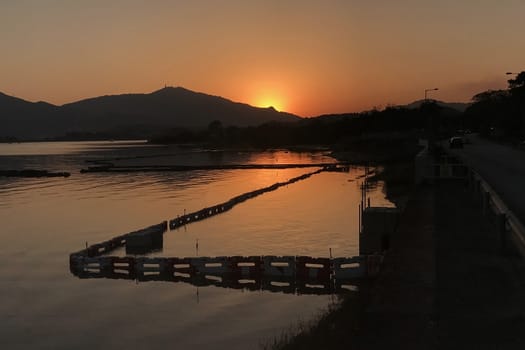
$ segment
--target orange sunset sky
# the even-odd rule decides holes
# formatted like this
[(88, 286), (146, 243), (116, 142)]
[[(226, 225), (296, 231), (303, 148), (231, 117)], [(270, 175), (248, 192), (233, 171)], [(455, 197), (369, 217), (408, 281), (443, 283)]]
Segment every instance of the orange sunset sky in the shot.
[(252, 1), (248, 0), (169, 1), (153, 0), (1, 0), (0, 5), (0, 41), (1, 47), (0, 92), (32, 101), (43, 100), (58, 105), (94, 96), (132, 92), (151, 92), (166, 85), (179, 86), (259, 106), (273, 106), (302, 116), (359, 111), (394, 104), (408, 103), (423, 98), (425, 89), (439, 87), (430, 97), (447, 101), (468, 101), (475, 93), (488, 89), (505, 88), (508, 77), (504, 72), (525, 70), (525, 1), (521, 0), (397, 0)]

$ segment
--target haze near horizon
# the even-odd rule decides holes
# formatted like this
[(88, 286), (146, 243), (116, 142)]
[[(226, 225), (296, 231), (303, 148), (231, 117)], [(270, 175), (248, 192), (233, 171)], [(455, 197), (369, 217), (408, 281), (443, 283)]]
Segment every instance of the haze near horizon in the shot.
[(178, 86), (261, 107), (272, 107), (303, 116), (361, 111), (377, 106), (408, 103), (422, 98), (425, 89), (440, 87), (431, 97), (447, 101), (468, 101), (475, 93), (488, 89), (505, 88), (507, 77), (505, 71), (522, 71), (525, 54), (524, 40), (521, 34), (525, 28), (521, 15), (525, 10), (525, 2), (517, 0), (495, 1), (445, 1), (438, 2), (409, 0), (394, 2), (383, 0), (370, 3), (363, 1), (220, 1), (169, 2), (165, 1), (105, 1), (73, 2), (57, 0), (4, 1), (0, 6), (0, 37), (3, 47), (3, 63), (0, 67), (0, 91), (31, 101), (43, 100), (58, 105), (100, 95), (134, 92), (145, 93), (157, 90), (165, 85)]

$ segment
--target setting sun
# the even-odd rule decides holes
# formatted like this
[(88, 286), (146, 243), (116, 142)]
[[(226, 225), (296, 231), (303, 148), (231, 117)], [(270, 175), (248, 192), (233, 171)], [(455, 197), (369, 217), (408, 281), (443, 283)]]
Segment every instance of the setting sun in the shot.
[(262, 95), (261, 97), (257, 98), (254, 104), (258, 107), (265, 107), (263, 108), (272, 107), (278, 111), (282, 111), (285, 110), (285, 106), (282, 98), (270, 95)]
[(253, 106), (265, 108), (272, 107), (279, 111), (286, 111), (290, 107), (287, 98), (286, 90), (281, 81), (262, 82), (260, 80), (256, 86), (252, 86), (250, 96), (248, 99)]

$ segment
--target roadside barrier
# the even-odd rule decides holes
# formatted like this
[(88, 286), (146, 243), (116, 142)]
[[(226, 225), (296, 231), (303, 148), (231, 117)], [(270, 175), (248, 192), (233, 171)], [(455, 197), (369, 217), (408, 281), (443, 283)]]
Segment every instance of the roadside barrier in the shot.
[(315, 258), (304, 256), (236, 256), (179, 258), (175, 257), (161, 257), (107, 256), (111, 252), (120, 247), (126, 246), (126, 253), (134, 253), (131, 248), (145, 249), (143, 254), (162, 246), (162, 237), (168, 228), (173, 229), (219, 214), (231, 209), (237, 204), (295, 182), (303, 180), (324, 171), (338, 171), (337, 166), (326, 166), (313, 172), (301, 175), (286, 181), (240, 195), (220, 204), (191, 213), (139, 230), (115, 237), (110, 240), (88, 246), (84, 249), (70, 254), (69, 259), (71, 272), (80, 278), (100, 278), (133, 279), (139, 281), (157, 280), (162, 281), (187, 282), (197, 285), (215, 285), (253, 290), (265, 289), (272, 291), (292, 292), (303, 294), (317, 294), (327, 290), (333, 292), (336, 279), (342, 281), (368, 277), (364, 263), (367, 257), (345, 258)]
[(231, 272), (236, 275), (240, 277), (249, 277), (260, 276), (262, 273), (262, 256), (250, 256), (246, 257), (240, 256), (233, 256), (228, 258), (230, 264)]
[(290, 277), (295, 276), (296, 271), (295, 258), (294, 256), (263, 256), (263, 273), (268, 276), (285, 277)]
[(262, 285), (261, 289), (269, 291), (274, 293), (297, 294), (297, 284), (294, 276), (286, 277), (264, 276), (262, 280)]
[(134, 274), (136, 270), (135, 265), (135, 258), (133, 257), (111, 257), (110, 263), (112, 273), (118, 273), (132, 275)]
[(507, 206), (497, 193), (478, 173), (470, 169), (467, 177), (468, 183), (468, 188), (472, 191), (474, 195), (481, 203), (483, 215), (495, 223), (497, 229), (500, 236), (501, 248), (502, 252), (508, 251), (508, 243), (512, 243), (513, 246), (522, 257), (525, 257), (525, 226)]
[(144, 274), (153, 273), (158, 274), (166, 272), (166, 258), (149, 258), (139, 257), (135, 259), (135, 269), (136, 273)]
[(227, 256), (223, 256), (221, 257), (208, 257), (190, 258), (190, 263), (197, 273), (207, 275), (220, 275), (230, 273), (232, 272), (229, 261)]
[(221, 287), (240, 290), (255, 291), (260, 291), (261, 289), (261, 281), (257, 279), (223, 279), (219, 285)]
[(452, 179), (465, 180), (475, 197), (479, 201), (484, 216), (495, 224), (500, 236), (500, 244), (502, 253), (506, 253), (510, 247), (509, 244), (523, 257), (525, 257), (525, 226), (515, 214), (511, 211), (500, 197), (483, 177), (470, 166), (468, 160), (460, 154), (456, 154), (445, 148), (441, 148), (446, 154), (436, 161), (429, 153), (427, 149), (422, 150), (416, 157), (415, 164), (415, 171), (416, 183), (420, 183), (425, 180), (435, 181), (441, 179)]
[(326, 279), (322, 281), (317, 281), (313, 283), (302, 280), (297, 280), (296, 291), (298, 295), (316, 295), (331, 294), (326, 292), (328, 291), (332, 293), (336, 292), (334, 291), (333, 285), (329, 279)]
[(302, 279), (319, 280), (325, 280), (330, 278), (331, 272), (331, 262), (329, 258), (315, 258), (304, 256), (297, 256), (296, 259), (296, 276)]
[(332, 259), (332, 266), (334, 275), (336, 279), (346, 279), (359, 278), (367, 275), (367, 270), (364, 257), (356, 256), (358, 257), (344, 258), (336, 258)]
[(165, 258), (166, 260), (165, 268), (167, 273), (174, 275), (176, 274), (181, 277), (184, 275), (190, 276), (196, 273), (195, 267), (191, 265), (191, 258)]
[(315, 295), (346, 294), (358, 291), (357, 280), (341, 280), (333, 279), (322, 281), (306, 281), (291, 277), (287, 278), (261, 275), (250, 278), (236, 276), (232, 274), (219, 276), (206, 275), (202, 274), (190, 274), (182, 276), (175, 274), (164, 273), (152, 271), (145, 273), (132, 273), (113, 271), (106, 269), (99, 270), (94, 268), (93, 271), (75, 272), (74, 274), (81, 279), (96, 279), (103, 278), (112, 279), (133, 280), (137, 282), (144, 282), (157, 281), (177, 283), (187, 283), (197, 287), (204, 287), (213, 286), (217, 287), (250, 291), (263, 291), (268, 292), (301, 295)]
[[(481, 175), (471, 168), (463, 157), (462, 160), (463, 164), (459, 164), (466, 170), (462, 172), (467, 182), (468, 187), (475, 197), (480, 203), (483, 214), (486, 218), (494, 222), (499, 233), (500, 237), (500, 246), (502, 253), (506, 253), (509, 247), (508, 244), (511, 243), (513, 248), (517, 251), (520, 256), (525, 257), (525, 226), (520, 220), (507, 206), (498, 194)], [(452, 157), (461, 158), (461, 156), (457, 155), (451, 155)]]
[(184, 258), (172, 257), (136, 257), (128, 256), (124, 257), (106, 256), (90, 257), (86, 255), (72, 255), (70, 257), (70, 269), (73, 274), (81, 276), (87, 273), (119, 273), (129, 275), (131, 278), (154, 274), (166, 276), (169, 280), (175, 277), (189, 278), (195, 276), (210, 276), (243, 279), (257, 279), (263, 277), (275, 282), (275, 286), (279, 286), (279, 283), (285, 283), (290, 279), (297, 281), (306, 281), (315, 284), (335, 279), (340, 280), (357, 280), (374, 276), (379, 272), (382, 260), (382, 255), (372, 255), (347, 258), (316, 258), (304, 256), (250, 256), (188, 257)]

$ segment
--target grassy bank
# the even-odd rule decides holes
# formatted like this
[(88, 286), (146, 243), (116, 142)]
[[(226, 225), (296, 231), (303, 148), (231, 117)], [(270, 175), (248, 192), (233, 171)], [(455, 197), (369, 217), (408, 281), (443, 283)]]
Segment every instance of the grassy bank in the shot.
[[(351, 294), (339, 296), (336, 303), (332, 304), (311, 321), (302, 323), (285, 331), (278, 337), (263, 345), (262, 349), (273, 350), (318, 349), (351, 349), (356, 347), (352, 340), (358, 334), (362, 324), (364, 311), (369, 302), (370, 296), (370, 291), (375, 281), (362, 281), (358, 286), (359, 290)], [(413, 159), (419, 148), (413, 147), (406, 147), (401, 152), (399, 148), (394, 151), (398, 157), (396, 161), (389, 161), (374, 165), (377, 169), (368, 180), (374, 182), (385, 182), (385, 191), (387, 198), (393, 202), (401, 209), (405, 207), (414, 184), (414, 164)], [(358, 151), (346, 152), (334, 152), (334, 156), (340, 161), (350, 161)], [(375, 148), (380, 154), (388, 152), (385, 147)], [(362, 148), (360, 155), (366, 157), (366, 151)]]
[(261, 348), (265, 350), (280, 350), (337, 349), (350, 348), (351, 344), (352, 334), (359, 332), (361, 316), (364, 309), (363, 307), (366, 303), (363, 298), (367, 296), (366, 291), (368, 287), (364, 284), (359, 285), (359, 290), (346, 295), (333, 296), (338, 299), (328, 306), (326, 310), (321, 311), (314, 319), (308, 322), (302, 322), (288, 329), (283, 331), (281, 335), (263, 344)]

